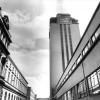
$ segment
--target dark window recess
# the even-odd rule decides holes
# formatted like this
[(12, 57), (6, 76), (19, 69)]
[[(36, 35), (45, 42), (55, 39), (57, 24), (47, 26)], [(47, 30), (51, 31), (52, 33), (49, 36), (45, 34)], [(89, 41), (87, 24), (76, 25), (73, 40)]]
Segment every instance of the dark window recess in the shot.
[(3, 66), (6, 62), (6, 57), (2, 57), (1, 63), (2, 63)]

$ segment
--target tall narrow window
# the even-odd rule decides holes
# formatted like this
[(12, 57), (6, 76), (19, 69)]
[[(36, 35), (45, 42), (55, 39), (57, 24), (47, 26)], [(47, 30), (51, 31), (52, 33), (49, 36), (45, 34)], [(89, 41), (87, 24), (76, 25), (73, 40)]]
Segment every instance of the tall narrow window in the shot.
[(5, 92), (4, 100), (6, 100), (7, 96), (7, 92)]
[(7, 67), (5, 65), (4, 72), (4, 78), (6, 78), (7, 71)]
[(13, 100), (13, 95), (12, 93), (11, 100)]
[(65, 92), (64, 96), (64, 100), (67, 100), (67, 97)]
[(14, 96), (14, 100), (15, 100), (15, 94)]
[(71, 89), (71, 100), (75, 100), (75, 87), (74, 87), (72, 88)]
[(10, 94), (9, 92), (8, 99), (9, 100), (10, 100)]
[(71, 93), (70, 89), (67, 93), (68, 97), (68, 100), (71, 100)]
[(9, 70), (8, 75), (7, 81), (9, 82), (10, 71)]
[(84, 79), (83, 81), (78, 84), (78, 97), (81, 98), (87, 95), (86, 88), (86, 84)]

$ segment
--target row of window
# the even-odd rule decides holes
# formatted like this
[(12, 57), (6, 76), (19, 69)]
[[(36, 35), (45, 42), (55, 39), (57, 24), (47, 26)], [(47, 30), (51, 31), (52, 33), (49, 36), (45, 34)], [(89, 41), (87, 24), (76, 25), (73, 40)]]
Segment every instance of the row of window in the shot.
[(59, 85), (56, 87), (56, 92), (60, 89), (65, 82), (70, 76), (71, 74), (75, 69), (82, 59), (86, 54), (95, 42), (100, 35), (100, 26), (97, 30), (91, 37), (88, 41), (86, 45), (82, 51), (79, 55), (77, 59), (76, 60), (67, 74), (63, 80), (60, 84), (61, 85), (57, 84)]
[(8, 67), (19, 79), (19, 75), (20, 76), (18, 71), (16, 69), (11, 63), (9, 60), (9, 58), (6, 63), (6, 67)]
[(94, 72), (79, 83), (69, 90), (58, 99), (61, 100), (76, 100), (78, 97), (78, 99), (83, 98), (90, 95), (91, 96), (92, 95), (99, 94), (100, 92), (100, 68)]
[(15, 76), (17, 77), (21, 80), (20, 81), (24, 82), (22, 83), (26, 85), (26, 83), (23, 77), (22, 76), (14, 66), (9, 60), (9, 58), (6, 63), (6, 67), (8, 67), (11, 72), (15, 74), (13, 75), (17, 75)]
[[(25, 98), (19, 96), (13, 93), (6, 91), (2, 94), (5, 96), (2, 96), (2, 100), (25, 100)], [(4, 98), (3, 99), (3, 97), (4, 97)]]
[(6, 81), (15, 87), (19, 90), (26, 94), (27, 92), (27, 87), (24, 85), (23, 84), (18, 77), (15, 77), (17, 76), (13, 73), (11, 71), (6, 65), (5, 68), (5, 75), (4, 76)]
[[(19, 75), (16, 75), (13, 71), (15, 70), (11, 70), (11, 67), (8, 67), (9, 66), (5, 65), (4, 71), (5, 69), (4, 74), (5, 81), (6, 81), (13, 86), (19, 90), (26, 94), (27, 92), (27, 88), (24, 84), (23, 80), (21, 79), (19, 79), (21, 78), (17, 76)], [(17, 71), (14, 67), (13, 68)], [(21, 76), (20, 74), (19, 76)]]

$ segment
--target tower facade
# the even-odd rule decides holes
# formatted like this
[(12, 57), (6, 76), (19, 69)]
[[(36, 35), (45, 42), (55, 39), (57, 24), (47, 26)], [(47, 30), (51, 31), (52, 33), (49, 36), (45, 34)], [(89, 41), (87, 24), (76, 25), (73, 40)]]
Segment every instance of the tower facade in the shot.
[(68, 64), (73, 54), (78, 43), (80, 39), (80, 35), (79, 28), (78, 20), (75, 19), (70, 16), (70, 14), (57, 14), (57, 16), (56, 17), (52, 17), (50, 20), (50, 34), (49, 32), (50, 36), (50, 81), (51, 91), (51, 95), (53, 95), (54, 88), (55, 88), (61, 76), (67, 67)]

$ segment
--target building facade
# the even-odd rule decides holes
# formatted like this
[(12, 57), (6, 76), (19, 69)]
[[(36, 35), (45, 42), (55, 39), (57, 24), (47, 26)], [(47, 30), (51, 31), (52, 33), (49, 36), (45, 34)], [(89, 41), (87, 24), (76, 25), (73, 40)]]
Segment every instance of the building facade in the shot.
[(37, 100), (37, 96), (33, 91), (31, 87), (28, 87), (27, 92), (27, 100)]
[(27, 100), (27, 85), (28, 83), (22, 74), (17, 67), (14, 62), (9, 55), (10, 55), (10, 53), (8, 49), (9, 46), (11, 42), (12, 42), (10, 33), (9, 32), (9, 20), (8, 16), (4, 15), (4, 17), (1, 12), (1, 7), (0, 10), (0, 100)]
[(9, 21), (8, 16), (4, 15), (3, 17), (1, 13), (1, 7), (0, 9), (0, 100), (2, 99), (3, 93), (3, 88), (5, 83), (4, 80), (4, 75), (3, 77), (4, 73), (4, 68), (7, 58), (10, 53), (9, 54), (8, 48), (10, 44), (12, 41), (11, 40), (11, 36), (9, 32)]
[(50, 20), (50, 32), (49, 30), (50, 38), (50, 84), (51, 88), (50, 86), (51, 95), (55, 94), (53, 93), (54, 89), (56, 86), (61, 76), (64, 72), (67, 67), (68, 64), (78, 43), (80, 39), (80, 35), (79, 28), (78, 20), (77, 20), (73, 18), (68, 14), (57, 14), (57, 16), (56, 17), (52, 17)]
[(70, 61), (69, 62), (65, 71), (61, 76), (54, 90), (54, 94), (52, 98), (59, 100), (99, 100), (100, 98), (100, 55), (99, 57), (100, 53), (100, 2), (92, 17), (82, 37), (73, 54)]
[(3, 73), (4, 79), (4, 85), (2, 91), (2, 99), (0, 100), (27, 100), (27, 87), (28, 83), (22, 74), (17, 67), (14, 62), (9, 55), (7, 58), (7, 60), (5, 64), (3, 72), (5, 73)]

